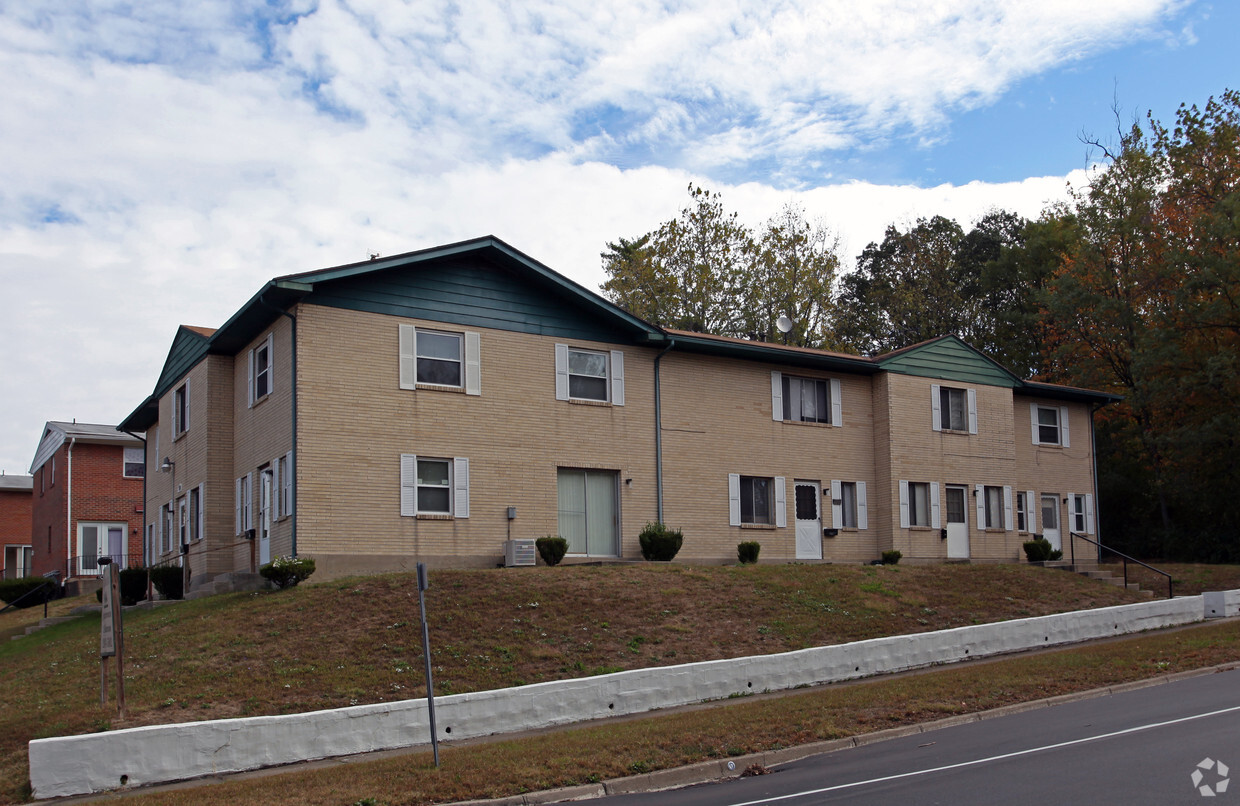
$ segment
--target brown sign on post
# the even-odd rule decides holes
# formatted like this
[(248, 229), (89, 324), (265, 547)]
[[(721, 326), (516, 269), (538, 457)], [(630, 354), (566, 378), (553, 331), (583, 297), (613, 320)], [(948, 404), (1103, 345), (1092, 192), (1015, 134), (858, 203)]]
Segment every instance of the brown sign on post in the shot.
[(124, 684), (123, 649), (123, 632), (121, 612), (121, 598), (119, 588), (119, 568), (110, 558), (105, 557), (98, 560), (103, 569), (100, 648), (101, 664), (101, 704), (107, 704), (107, 676), (108, 658), (117, 657), (117, 685), (118, 715), (123, 719), (126, 715)]

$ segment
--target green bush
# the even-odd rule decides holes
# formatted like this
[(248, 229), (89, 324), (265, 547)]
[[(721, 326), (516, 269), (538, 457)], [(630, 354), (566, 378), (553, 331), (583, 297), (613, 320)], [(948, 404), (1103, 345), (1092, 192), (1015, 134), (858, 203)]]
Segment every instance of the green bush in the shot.
[(262, 566), (259, 570), (260, 574), (281, 589), (295, 586), (311, 576), (316, 568), (315, 560), (311, 557), (293, 557), (283, 556), (277, 558), (272, 562)]
[(152, 566), (149, 571), (154, 588), (166, 599), (184, 599), (183, 569), (179, 566), (168, 565)]
[(1062, 559), (1062, 551), (1053, 548), (1050, 542), (1044, 538), (1040, 537), (1033, 540), (1022, 543), (1026, 557), (1029, 562), (1036, 562), (1053, 561)]
[(679, 530), (673, 530), (660, 523), (652, 523), (648, 522), (639, 535), (639, 541), (643, 558), (649, 561), (671, 561), (679, 551), (683, 543), (683, 533)]
[(760, 543), (757, 541), (743, 541), (738, 544), (737, 549), (737, 553), (738, 559), (741, 564), (752, 564), (757, 562), (760, 550)]
[[(0, 600), (6, 604), (11, 604), (42, 585), (52, 581), (40, 576), (0, 580)], [(20, 609), (40, 605), (47, 601), (56, 597), (58, 593), (58, 586), (53, 583), (43, 592), (29, 596), (16, 606)]]
[[(121, 604), (126, 607), (132, 606), (145, 599), (147, 588), (147, 569), (140, 567), (121, 569), (119, 581)], [(102, 587), (95, 591), (97, 601), (102, 602)]]
[(563, 537), (548, 535), (538, 538), (535, 542), (539, 554), (547, 566), (557, 566), (567, 553), (568, 543)]
[(898, 550), (881, 551), (882, 564), (889, 564), (894, 565), (898, 563), (902, 557), (902, 553)]

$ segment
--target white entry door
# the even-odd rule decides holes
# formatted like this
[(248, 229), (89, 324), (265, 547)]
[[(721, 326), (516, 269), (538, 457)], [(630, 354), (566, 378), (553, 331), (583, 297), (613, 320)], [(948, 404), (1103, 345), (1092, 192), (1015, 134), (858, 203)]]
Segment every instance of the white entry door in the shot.
[(946, 520), (947, 538), (947, 557), (954, 559), (968, 559), (970, 554), (969, 528), (966, 501), (966, 487), (957, 485), (947, 485), (945, 489), (947, 516)]
[(796, 559), (822, 559), (822, 533), (820, 509), (820, 488), (818, 483), (797, 481), (794, 488), (795, 500), (796, 540)]
[(259, 550), (259, 564), (263, 565), (271, 562), (270, 535), (272, 522), (273, 486), (273, 475), (271, 469), (263, 469), (260, 474), (260, 506), (258, 530)]
[(1059, 500), (1058, 495), (1041, 495), (1041, 504), (1042, 532), (1044, 538), (1057, 550), (1062, 550), (1059, 513)]

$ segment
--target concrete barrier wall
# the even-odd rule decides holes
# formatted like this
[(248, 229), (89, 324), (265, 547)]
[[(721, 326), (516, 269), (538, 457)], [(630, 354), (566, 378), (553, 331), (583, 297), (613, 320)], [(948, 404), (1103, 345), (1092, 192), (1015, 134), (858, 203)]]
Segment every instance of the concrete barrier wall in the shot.
[[(1041, 647), (1048, 647), (1200, 621), (1205, 617), (1202, 595), (877, 639), (787, 653), (636, 670), (598, 676), (436, 698), (436, 720), (441, 740), (464, 739), (636, 713), (746, 694), (841, 681)], [(85, 735), (34, 740), (29, 743), (30, 778), (35, 798), (65, 796), (159, 783), (343, 755), (430, 744), (426, 701), (422, 699), (282, 716), (258, 717), (151, 726)], [(1240, 614), (1240, 590), (1228, 592), (1227, 615)]]

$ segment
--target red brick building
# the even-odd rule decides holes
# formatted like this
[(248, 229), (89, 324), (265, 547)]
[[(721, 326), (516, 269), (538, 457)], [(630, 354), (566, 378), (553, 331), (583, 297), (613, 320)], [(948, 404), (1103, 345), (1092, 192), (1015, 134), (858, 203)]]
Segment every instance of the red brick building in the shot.
[(35, 576), (59, 570), (61, 580), (99, 576), (98, 557), (110, 556), (123, 567), (142, 564), (143, 493), (145, 469), (143, 441), (118, 431), (113, 426), (48, 421), (30, 469), (33, 478), (30, 541), (33, 557), (32, 570)]
[(31, 574), (31, 537), (32, 476), (0, 474), (0, 578), (10, 579), (23, 577)]

